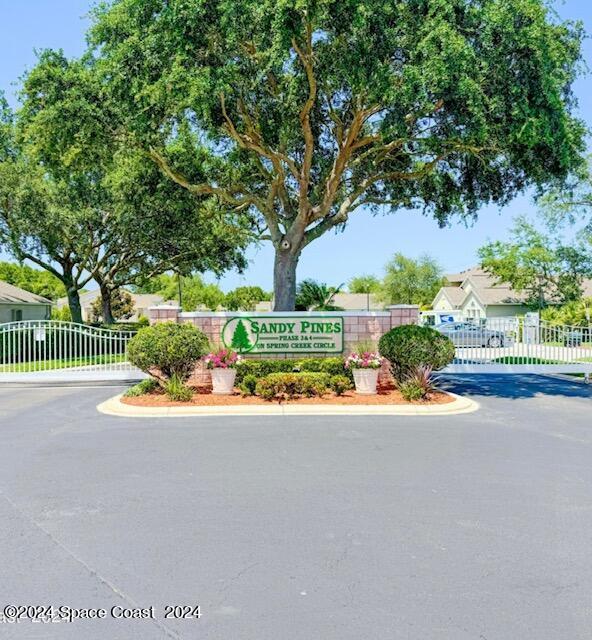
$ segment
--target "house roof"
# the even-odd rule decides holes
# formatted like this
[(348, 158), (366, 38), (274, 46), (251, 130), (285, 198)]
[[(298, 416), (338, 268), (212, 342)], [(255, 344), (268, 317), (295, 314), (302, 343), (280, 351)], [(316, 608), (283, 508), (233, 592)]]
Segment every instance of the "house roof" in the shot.
[(481, 267), (475, 266), (457, 273), (446, 274), (444, 277), (449, 283), (459, 285), (467, 279), (468, 277), (473, 276), (488, 275)]
[(495, 278), (485, 274), (483, 275), (472, 275), (465, 281), (464, 286), (470, 283), (475, 294), (483, 304), (487, 305), (496, 304), (522, 304), (527, 301), (528, 295), (526, 292), (515, 292), (510, 285), (506, 283), (497, 283)]
[(336, 306), (348, 311), (367, 310), (369, 305), (370, 310), (376, 310), (383, 309), (384, 305), (380, 303), (374, 294), (369, 295), (365, 293), (353, 293), (341, 292), (334, 295), (332, 303)]
[(51, 301), (48, 299), (15, 286), (0, 280), (0, 303), (5, 304), (51, 304)]
[(438, 293), (438, 295), (442, 294), (445, 295), (453, 306), (460, 306), (462, 302), (467, 294), (461, 287), (455, 286), (447, 286), (441, 288)]
[(587, 298), (592, 297), (592, 279), (584, 279), (582, 286), (583, 297)]

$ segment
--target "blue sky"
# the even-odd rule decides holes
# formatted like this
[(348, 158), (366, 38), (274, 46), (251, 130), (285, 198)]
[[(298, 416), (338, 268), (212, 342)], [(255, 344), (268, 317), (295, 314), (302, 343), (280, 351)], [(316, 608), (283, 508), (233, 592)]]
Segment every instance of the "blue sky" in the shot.
[[(475, 264), (477, 249), (488, 240), (503, 239), (511, 226), (513, 217), (520, 214), (533, 214), (535, 210), (529, 196), (525, 195), (516, 199), (502, 211), (494, 207), (485, 207), (480, 212), (478, 221), (468, 227), (456, 222), (446, 229), (439, 229), (435, 222), (417, 212), (402, 211), (386, 216), (373, 217), (362, 210), (356, 211), (344, 233), (327, 235), (306, 248), (299, 262), (298, 279), (310, 277), (335, 285), (348, 281), (352, 276), (364, 273), (382, 274), (384, 265), (396, 251), (415, 257), (425, 252), (435, 257), (446, 271), (457, 271)], [(15, 82), (35, 61), (34, 49), (61, 48), (69, 56), (78, 56), (85, 48), (85, 32), (89, 22), (86, 16), (92, 3), (87, 0), (0, 0), (0, 89), (4, 90), (12, 105), (16, 107)], [(258, 284), (269, 290), (272, 286), (273, 252), (269, 244), (249, 251), (250, 266), (243, 276), (232, 272), (221, 279), (220, 284), (225, 290), (244, 284)], [(583, 20), (587, 33), (592, 33), (592, 4), (585, 0), (570, 0), (554, 4), (562, 18)], [(578, 79), (575, 90), (579, 100), (580, 115), (592, 127), (592, 88), (590, 74)], [(584, 58), (592, 64), (592, 41), (588, 39), (584, 45)]]

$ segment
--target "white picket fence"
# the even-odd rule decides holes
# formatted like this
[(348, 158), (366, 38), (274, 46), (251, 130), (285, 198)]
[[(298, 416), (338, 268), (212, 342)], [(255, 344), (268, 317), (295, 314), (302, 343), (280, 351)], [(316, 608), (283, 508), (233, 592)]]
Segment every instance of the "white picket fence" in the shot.
[(10, 323), (0, 325), (0, 382), (41, 381), (77, 381), (126, 380), (138, 379), (144, 376), (127, 361), (127, 344), (135, 333), (131, 331), (115, 331), (68, 322), (44, 320), (35, 320)]
[(583, 373), (588, 375), (592, 373), (592, 328), (566, 325), (559, 325), (541, 321), (531, 324), (523, 318), (492, 318), (483, 322), (475, 321), (453, 322), (440, 325), (437, 329), (452, 340), (456, 348), (454, 361), (444, 371), (456, 373)]

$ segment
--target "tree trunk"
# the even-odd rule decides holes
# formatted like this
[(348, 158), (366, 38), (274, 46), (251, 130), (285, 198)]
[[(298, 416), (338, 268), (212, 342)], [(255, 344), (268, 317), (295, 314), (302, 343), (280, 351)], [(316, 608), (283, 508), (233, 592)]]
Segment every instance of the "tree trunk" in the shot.
[(115, 324), (115, 319), (112, 312), (112, 297), (113, 289), (104, 284), (100, 284), (100, 288), (102, 311), (102, 320), (104, 324)]
[(274, 267), (274, 311), (294, 311), (295, 307), (296, 287), (296, 269), (300, 255), (299, 251), (295, 252), (289, 249), (276, 248)]
[(72, 322), (79, 324), (83, 324), (82, 311), (78, 289), (72, 287), (68, 287), (67, 290), (68, 303), (72, 320)]

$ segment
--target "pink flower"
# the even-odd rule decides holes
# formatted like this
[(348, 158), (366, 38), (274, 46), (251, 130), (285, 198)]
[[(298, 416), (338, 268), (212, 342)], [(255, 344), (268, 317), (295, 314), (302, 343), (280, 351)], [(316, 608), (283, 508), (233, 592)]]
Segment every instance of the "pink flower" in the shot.
[(207, 354), (204, 359), (204, 363), (208, 369), (219, 368), (225, 369), (228, 368), (233, 368), (237, 363), (241, 361), (241, 357), (237, 353), (230, 349), (221, 349), (219, 351)]

